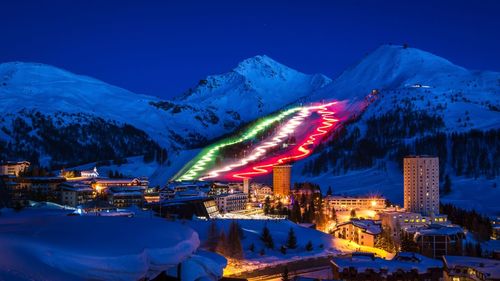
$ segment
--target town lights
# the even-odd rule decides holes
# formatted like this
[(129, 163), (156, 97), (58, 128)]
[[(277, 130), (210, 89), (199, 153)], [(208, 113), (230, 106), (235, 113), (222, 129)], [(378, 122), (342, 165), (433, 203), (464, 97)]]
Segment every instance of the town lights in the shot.
[(372, 207), (376, 207), (377, 203), (375, 200), (371, 200), (371, 205)]

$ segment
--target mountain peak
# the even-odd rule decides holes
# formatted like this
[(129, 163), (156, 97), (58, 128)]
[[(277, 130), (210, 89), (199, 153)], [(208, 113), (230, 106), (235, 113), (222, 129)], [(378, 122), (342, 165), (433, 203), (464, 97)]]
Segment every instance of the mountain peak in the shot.
[(297, 71), (286, 66), (280, 63), (265, 55), (259, 55), (246, 59), (239, 63), (237, 67), (232, 70), (244, 76), (256, 76), (273, 77), (277, 75), (284, 76), (289, 76), (284, 74), (290, 73), (297, 74)]
[(362, 60), (345, 71), (330, 84), (324, 92), (323, 96), (327, 93), (336, 93), (337, 98), (344, 98), (363, 97), (369, 93), (372, 89), (392, 89), (402, 87), (406, 85), (416, 84), (429, 85), (435, 87), (445, 85), (449, 78), (464, 75), (468, 72), (465, 68), (458, 66), (443, 58), (428, 52), (419, 49), (398, 45), (382, 45), (365, 56)]

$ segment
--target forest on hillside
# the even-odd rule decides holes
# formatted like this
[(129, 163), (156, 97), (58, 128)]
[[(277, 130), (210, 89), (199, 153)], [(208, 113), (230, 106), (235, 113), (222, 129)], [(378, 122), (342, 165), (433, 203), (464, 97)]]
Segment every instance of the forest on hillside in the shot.
[[(53, 169), (65, 166), (77, 165), (90, 162), (97, 162), (105, 160), (117, 160), (136, 155), (144, 155), (145, 160), (163, 162), (167, 160), (167, 151), (162, 148), (143, 131), (127, 124), (120, 124), (100, 118), (79, 113), (71, 115), (67, 114), (52, 116), (42, 114), (36, 111), (24, 111), (10, 119), (2, 118), (0, 130), (9, 137), (10, 141), (0, 141), (0, 159), (17, 160), (27, 160), (37, 165), (41, 157), (50, 157), (48, 166)], [(164, 156), (158, 159), (157, 155)], [(72, 119), (70, 122), (64, 121)]]
[(361, 127), (359, 122), (351, 122), (338, 130), (330, 141), (316, 149), (317, 157), (305, 163), (302, 173), (306, 175), (317, 175), (328, 172), (338, 175), (343, 174), (351, 170), (367, 168), (384, 165), (384, 161), (389, 160), (397, 162), (402, 170), (403, 157), (407, 155), (432, 155), (440, 157), (440, 175), (453, 174), (458, 176), (494, 178), (500, 174), (500, 129), (495, 129), (486, 131), (472, 130), (460, 133), (443, 133), (444, 122), (441, 116), (431, 114), (426, 111), (417, 111), (408, 107), (392, 109), (383, 115), (369, 117), (364, 123), (366, 127)]

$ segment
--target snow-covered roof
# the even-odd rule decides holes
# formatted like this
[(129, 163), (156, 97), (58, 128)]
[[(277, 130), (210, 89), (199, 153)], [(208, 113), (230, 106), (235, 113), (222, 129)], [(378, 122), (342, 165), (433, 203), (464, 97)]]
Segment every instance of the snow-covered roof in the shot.
[(500, 279), (500, 260), (489, 259), (483, 258), (463, 256), (444, 256), (443, 259), (445, 263), (448, 268), (461, 267), (467, 267), (472, 268), (476, 270), (485, 274), (488, 280), (495, 280)]
[(343, 269), (354, 268), (359, 272), (363, 272), (368, 269), (374, 270), (375, 272), (379, 272), (383, 270), (392, 273), (401, 270), (407, 272), (414, 270), (416, 270), (420, 273), (425, 273), (428, 269), (435, 268), (442, 268), (443, 266), (441, 261), (429, 258), (416, 254), (418, 258), (413, 260), (399, 259), (397, 255), (391, 260), (387, 260), (368, 255), (354, 253), (351, 257), (338, 257), (333, 259), (331, 263), (335, 264), (341, 272)]
[(352, 224), (357, 227), (361, 229), (368, 234), (377, 235), (381, 233), (381, 227), (379, 222), (371, 220), (352, 219), (352, 220), (342, 223), (337, 226), (337, 229), (343, 225)]
[(416, 236), (424, 236), (443, 235), (454, 235), (464, 233), (464, 231), (461, 227), (454, 225), (453, 225), (432, 224), (427, 227), (419, 228), (415, 233)]

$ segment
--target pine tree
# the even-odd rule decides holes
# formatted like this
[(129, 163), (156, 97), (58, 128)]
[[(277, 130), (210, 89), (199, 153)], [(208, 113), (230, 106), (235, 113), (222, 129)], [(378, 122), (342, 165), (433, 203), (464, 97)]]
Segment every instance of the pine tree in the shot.
[(350, 218), (356, 218), (356, 212), (353, 208), (350, 212)]
[(224, 231), (221, 231), (221, 232), (219, 236), (219, 240), (216, 248), (216, 252), (224, 256), (228, 256), (227, 245), (226, 236)]
[(416, 242), (414, 240), (411, 234), (404, 232), (406, 231), (401, 231), (401, 251), (408, 252), (418, 252), (418, 246)]
[(281, 276), (281, 280), (284, 281), (290, 281), (289, 276), (289, 272), (287, 267), (285, 267), (283, 272)]
[(267, 248), (272, 249), (274, 248), (274, 242), (269, 230), (267, 227), (268, 226), (264, 226), (261, 237), (261, 239), (264, 243)]
[(301, 220), (301, 212), (298, 200), (294, 200), (293, 203), (291, 212), (290, 216), (290, 220), (296, 223), (300, 222)]
[(482, 248), (480, 243), (476, 243), (475, 246), (475, 256), (480, 257), (482, 257)]
[(249, 247), (249, 250), (252, 252), (256, 251), (255, 250), (255, 246), (253, 242)]
[(393, 239), (391, 234), (392, 232), (389, 226), (386, 228), (382, 228), (382, 230), (376, 240), (375, 247), (378, 248), (382, 249), (388, 252), (395, 252), (395, 247)]
[(282, 254), (286, 254), (287, 250), (287, 247), (284, 245), (283, 244), (280, 248), (280, 251)]
[(291, 227), (288, 233), (288, 237), (287, 239), (286, 246), (291, 249), (295, 249), (297, 246), (297, 239), (294, 232), (293, 228)]
[(217, 225), (215, 220), (213, 220), (210, 225), (209, 229), (206, 243), (206, 247), (208, 250), (213, 252), (216, 251), (219, 239), (219, 233), (217, 229)]
[(270, 198), (268, 195), (265, 199), (264, 206), (264, 212), (266, 215), (271, 213), (271, 203)]
[(243, 251), (241, 243), (241, 239), (239, 231), (239, 226), (237, 222), (233, 220), (230, 225), (229, 233), (228, 238), (227, 244), (228, 246), (228, 256), (236, 259), (240, 259), (243, 258)]
[(313, 245), (311, 241), (309, 240), (305, 247), (306, 247), (306, 251), (312, 251), (313, 249)]
[(330, 185), (326, 194), (327, 196), (331, 196), (333, 194), (331, 186)]
[(336, 211), (334, 207), (332, 207), (331, 214), (331, 220), (333, 220), (336, 224), (337, 222), (337, 216)]
[(451, 180), (448, 174), (445, 177), (444, 185), (443, 186), (443, 190), (444, 194), (449, 194), (451, 192), (452, 188)]

